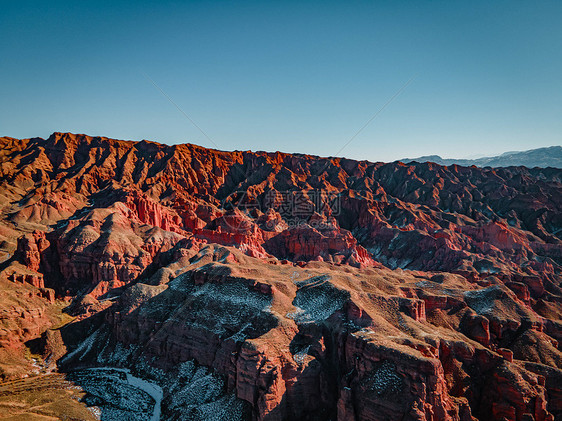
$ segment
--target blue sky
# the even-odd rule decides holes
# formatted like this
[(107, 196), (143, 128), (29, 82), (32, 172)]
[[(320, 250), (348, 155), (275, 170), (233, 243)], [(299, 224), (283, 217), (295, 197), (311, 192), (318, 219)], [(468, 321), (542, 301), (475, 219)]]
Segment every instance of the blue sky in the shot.
[[(434, 154), (450, 157), (465, 157), (562, 144), (562, 1), (484, 1), (255, 2), (243, 1), (143, 2), (98, 1), (68, 2), (1, 1), (0, 26), (0, 134), (15, 137), (45, 137), (57, 130), (135, 140), (146, 139), (172, 144), (188, 142), (228, 150), (276, 150), (332, 156), (412, 77), (416, 78), (338, 155), (375, 161)], [(212, 140), (205, 136), (147, 79), (152, 79)]]

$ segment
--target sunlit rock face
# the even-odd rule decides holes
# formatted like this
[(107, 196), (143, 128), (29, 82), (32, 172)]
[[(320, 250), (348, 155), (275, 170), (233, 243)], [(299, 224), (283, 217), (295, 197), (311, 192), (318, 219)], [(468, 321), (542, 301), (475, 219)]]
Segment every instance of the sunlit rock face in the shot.
[(47, 139), (0, 139), (0, 280), (4, 290), (0, 304), (0, 365), (4, 379), (13, 378), (31, 371), (25, 348), (32, 346), (39, 375), (49, 370), (75, 373), (70, 378), (87, 393), (84, 401), (101, 419), (143, 418), (186, 419), (325, 420), (551, 420), (562, 419), (560, 380), (562, 376), (562, 274), (562, 170), (516, 167), (499, 169), (422, 164), (382, 163), (279, 153), (222, 152), (191, 145), (166, 146), (151, 142), (131, 142), (57, 132)]

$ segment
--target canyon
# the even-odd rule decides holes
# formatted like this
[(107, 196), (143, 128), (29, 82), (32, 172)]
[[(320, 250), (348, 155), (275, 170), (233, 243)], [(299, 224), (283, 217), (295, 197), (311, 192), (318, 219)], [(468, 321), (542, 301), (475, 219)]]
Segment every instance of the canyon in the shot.
[[(56, 132), (47, 139), (0, 138), (0, 374), (0, 412), (12, 416), (61, 416), (59, 411), (17, 406), (16, 383), (60, 374), (85, 392), (79, 401), (69, 397), (76, 413), (104, 419), (151, 419), (157, 412), (161, 419), (302, 420), (562, 420), (562, 169), (514, 167), (499, 168), (419, 163), (381, 163), (295, 154), (242, 151), (226, 152), (189, 144), (170, 146), (148, 141), (137, 142)], [(125, 405), (119, 395), (138, 396), (138, 402)], [(11, 400), (2, 400), (11, 389)]]

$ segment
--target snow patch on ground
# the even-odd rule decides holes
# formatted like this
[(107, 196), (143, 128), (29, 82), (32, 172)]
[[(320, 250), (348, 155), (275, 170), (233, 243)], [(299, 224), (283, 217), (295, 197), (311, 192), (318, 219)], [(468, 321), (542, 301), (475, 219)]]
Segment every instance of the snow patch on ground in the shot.
[(179, 365), (176, 375), (166, 374), (142, 362), (137, 367), (142, 374), (136, 372), (134, 376), (129, 369), (110, 367), (84, 369), (71, 373), (70, 378), (83, 388), (88, 394), (86, 402), (101, 420), (113, 421), (130, 420), (161, 420), (220, 421), (224, 420), (235, 421), (247, 420), (248, 413), (248, 404), (232, 395), (227, 393), (223, 378), (205, 367), (196, 365), (192, 360)]
[[(181, 414), (181, 419), (204, 421), (208, 420), (219, 421), (225, 420), (240, 421), (244, 420), (246, 411), (245, 403), (231, 394), (224, 394), (225, 384), (223, 379), (205, 367), (197, 366), (193, 361), (188, 361), (180, 365), (176, 381), (171, 385), (169, 395), (165, 401), (173, 414)], [(180, 419), (172, 416), (171, 419)]]
[(158, 421), (161, 417), (161, 404), (163, 396), (163, 390), (157, 385), (132, 375), (128, 369), (106, 367), (85, 369), (71, 374), (70, 378), (80, 385), (90, 396), (90, 400), (101, 410), (101, 420), (117, 420), (128, 419)]
[(190, 305), (189, 312), (185, 311), (174, 314), (175, 323), (188, 323), (206, 330), (225, 338), (229, 337), (237, 341), (242, 341), (249, 337), (259, 336), (276, 325), (277, 320), (271, 312), (271, 296), (251, 289), (245, 282), (235, 280), (230, 282), (218, 283), (206, 283), (200, 286), (195, 286), (189, 295)]
[(296, 321), (297, 323), (316, 322), (325, 320), (330, 317), (333, 313), (341, 309), (349, 299), (349, 292), (339, 289), (329, 282), (329, 275), (323, 275), (296, 282), (298, 289), (293, 304), (295, 307), (295, 311), (287, 314), (287, 317)]
[(478, 290), (471, 291), (467, 291), (463, 293), (467, 305), (480, 315), (489, 314), (493, 312), (496, 301), (502, 293), (501, 289), (497, 286), (491, 286), (486, 288)]
[(402, 387), (402, 378), (397, 374), (395, 364), (385, 359), (379, 367), (375, 369), (366, 377), (366, 381), (370, 389), (380, 395), (387, 393), (397, 393), (401, 391)]
[(86, 338), (76, 349), (65, 356), (60, 362), (63, 363), (72, 359), (73, 357), (78, 356), (78, 360), (82, 360), (85, 355), (89, 352), (96, 341), (101, 331), (96, 330), (93, 334)]
[(296, 352), (293, 356), (294, 361), (298, 364), (303, 364), (305, 361), (311, 346), (309, 345)]

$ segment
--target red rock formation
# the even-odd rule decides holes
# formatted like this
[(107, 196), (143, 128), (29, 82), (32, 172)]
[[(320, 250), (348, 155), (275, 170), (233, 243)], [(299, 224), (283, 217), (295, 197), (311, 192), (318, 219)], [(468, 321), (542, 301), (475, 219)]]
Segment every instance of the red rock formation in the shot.
[(55, 295), (52, 289), (44, 288), (42, 275), (27, 269), (16, 263), (12, 263), (0, 272), (0, 379), (5, 380), (26, 376), (32, 368), (31, 362), (25, 358), (26, 351), (25, 342), (38, 337), (44, 330), (59, 321), (60, 307), (55, 306)]
[(39, 271), (41, 260), (41, 254), (49, 247), (50, 243), (46, 238), (44, 232), (35, 231), (31, 234), (25, 235), (19, 238), (18, 237), (17, 252), (23, 264), (33, 271)]
[[(146, 141), (131, 142), (57, 132), (47, 139), (0, 139), (0, 196), (10, 203), (0, 208), (3, 232), (19, 237), (14, 255), (0, 269), (8, 290), (18, 291), (18, 305), (4, 304), (0, 349), (22, 348), (24, 341), (38, 337), (52, 322), (49, 312), (57, 294), (74, 300), (69, 310), (79, 318), (44, 343), (60, 351), (44, 353), (61, 356), (64, 348), (70, 351), (63, 365), (99, 363), (123, 346), (136, 350), (134, 361), (146, 358), (159, 368), (172, 373), (178, 363), (193, 360), (225, 378), (226, 390), (251, 405), (253, 419), (436, 420), (508, 419), (513, 420), (553, 420), (562, 417), (558, 380), (562, 366), (562, 291), (560, 285), (562, 262), (562, 172), (555, 169), (444, 167), (433, 164), (387, 164), (279, 153), (223, 152), (190, 145), (168, 146)], [(22, 296), (29, 297), (29, 306), (21, 306)], [(97, 340), (79, 348), (95, 333)]]
[[(347, 230), (367, 253), (358, 251), (354, 259), (368, 261), (372, 258), (392, 267), (486, 272), (491, 271), (546, 278), (555, 273), (562, 251), (559, 238), (553, 234), (559, 212), (557, 199), (560, 195), (559, 170), (495, 169), (466, 168), (455, 166), (446, 168), (433, 164), (376, 164), (337, 159), (329, 160), (308, 156), (241, 152), (227, 153), (205, 149), (192, 145), (165, 146), (149, 142), (127, 142), (77, 135), (55, 133), (48, 139), (4, 140), (8, 147), (13, 147), (17, 156), (11, 158), (11, 170), (5, 173), (0, 181), (5, 186), (14, 184), (26, 191), (35, 187), (35, 194), (26, 200), (41, 209), (64, 202), (67, 209), (80, 209), (90, 196), (104, 188), (104, 193), (93, 202), (111, 204), (111, 198), (124, 201), (141, 222), (176, 232), (222, 227), (223, 232), (237, 231), (239, 227), (223, 219), (219, 197), (223, 203), (262, 211), (254, 215), (246, 214), (265, 231), (282, 233), (292, 226), (317, 228), (317, 221), (329, 221), (335, 231), (326, 245), (350, 246)], [(42, 152), (30, 163), (26, 162), (25, 171), (34, 175), (42, 187), (38, 188), (18, 177), (23, 167), (17, 154), (25, 156), (36, 149)], [(66, 197), (47, 203), (33, 200), (47, 193)], [(530, 198), (524, 192), (534, 185), (542, 193)], [(298, 243), (305, 253), (318, 251), (302, 242), (302, 236)], [(341, 258), (324, 250), (322, 258), (337, 261)], [(129, 192), (126, 197), (112, 194), (125, 186)], [(253, 245), (246, 247), (254, 256), (259, 249)], [(53, 213), (51, 220), (65, 219), (62, 215)], [(261, 246), (272, 238), (262, 234)], [(281, 247), (280, 254), (288, 253)]]

